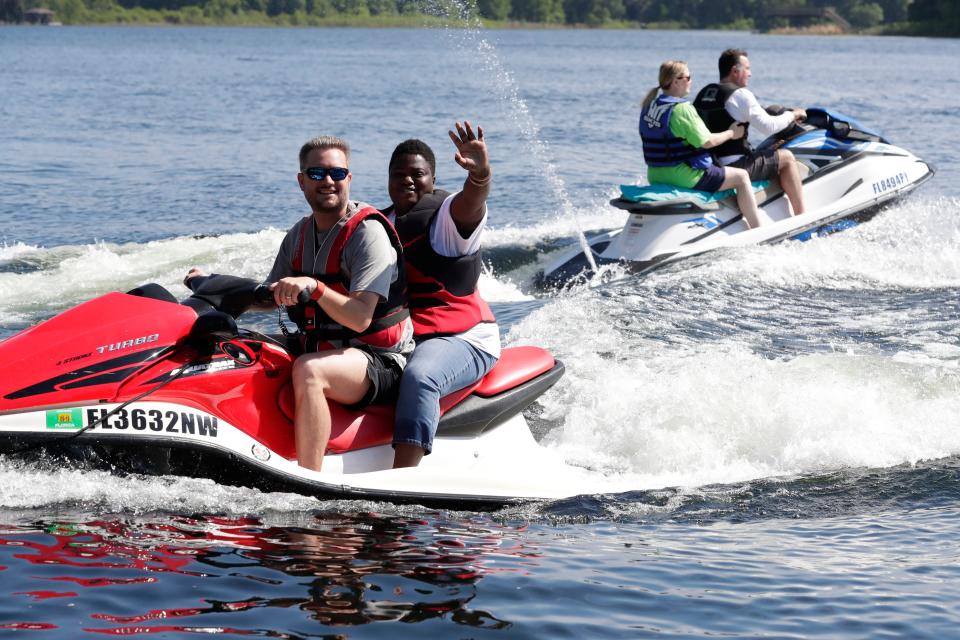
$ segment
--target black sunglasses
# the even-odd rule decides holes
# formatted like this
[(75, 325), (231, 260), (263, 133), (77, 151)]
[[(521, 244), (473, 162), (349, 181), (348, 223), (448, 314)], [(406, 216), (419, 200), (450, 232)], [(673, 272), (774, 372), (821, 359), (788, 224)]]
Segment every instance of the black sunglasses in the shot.
[(323, 167), (311, 167), (303, 170), (303, 173), (312, 180), (316, 181), (320, 181), (324, 179), (329, 175), (333, 181), (343, 181), (349, 174), (349, 169), (338, 167), (327, 168)]

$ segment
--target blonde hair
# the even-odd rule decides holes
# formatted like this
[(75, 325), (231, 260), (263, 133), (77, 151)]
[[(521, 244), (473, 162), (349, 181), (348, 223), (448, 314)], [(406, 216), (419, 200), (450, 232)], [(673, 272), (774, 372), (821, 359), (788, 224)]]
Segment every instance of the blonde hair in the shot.
[(674, 79), (678, 77), (688, 70), (688, 66), (686, 62), (678, 60), (669, 60), (662, 63), (659, 70), (659, 84), (648, 92), (642, 103), (642, 108), (646, 108), (656, 99), (658, 92), (666, 90)]

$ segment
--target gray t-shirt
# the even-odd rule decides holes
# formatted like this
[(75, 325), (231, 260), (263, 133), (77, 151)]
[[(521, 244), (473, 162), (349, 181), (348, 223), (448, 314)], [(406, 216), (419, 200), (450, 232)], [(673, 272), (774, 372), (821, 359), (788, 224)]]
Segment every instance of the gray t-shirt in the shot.
[[(340, 269), (349, 282), (349, 292), (371, 291), (384, 299), (388, 299), (391, 284), (397, 280), (399, 274), (397, 254), (383, 225), (375, 220), (364, 220), (349, 238), (342, 252)], [(296, 275), (293, 271), (293, 258), (298, 248), (299, 231), (302, 225), (307, 225), (302, 262), (302, 271), (310, 275), (322, 272), (328, 245), (334, 241), (339, 227), (323, 232), (318, 232), (311, 215), (297, 223), (288, 231), (281, 245), (268, 278), (269, 282)], [(414, 347), (412, 322), (407, 317), (403, 322), (402, 336), (396, 344), (389, 348), (372, 347), (376, 351), (394, 358), (402, 368), (406, 362), (404, 356), (412, 352)], [(348, 211), (353, 212), (369, 206), (363, 203), (350, 201)]]
[[(344, 247), (341, 259), (341, 271), (349, 279), (349, 292), (372, 291), (384, 299), (388, 297), (390, 286), (398, 278), (397, 256), (384, 227), (374, 220), (365, 220), (357, 228)], [(292, 264), (297, 245), (301, 221), (289, 230), (282, 243), (268, 278), (271, 283), (283, 278), (294, 276)], [(309, 227), (308, 233), (314, 233), (314, 242), (305, 242), (302, 265), (304, 273), (315, 274), (323, 271), (323, 265), (318, 263), (318, 255), (327, 244), (333, 242), (337, 227), (326, 232), (318, 232), (311, 217), (307, 223)], [(362, 208), (362, 203), (351, 202), (349, 206), (354, 209)], [(308, 255), (315, 248), (315, 255)]]

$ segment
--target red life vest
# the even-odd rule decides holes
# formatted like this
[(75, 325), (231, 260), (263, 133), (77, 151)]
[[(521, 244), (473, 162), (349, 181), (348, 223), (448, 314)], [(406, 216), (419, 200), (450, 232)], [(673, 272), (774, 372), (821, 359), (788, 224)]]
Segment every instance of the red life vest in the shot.
[(442, 191), (436, 191), (425, 196), (407, 213), (397, 216), (394, 223), (403, 246), (409, 290), (409, 309), (416, 336), (454, 335), (468, 330), (482, 322), (496, 322), (495, 316), (476, 288), (482, 267), (480, 252), (465, 256), (449, 257), (438, 254), (430, 244), (430, 225), (449, 193)]
[(403, 340), (404, 322), (410, 315), (405, 303), (406, 285), (402, 249), (397, 233), (387, 219), (375, 208), (367, 205), (341, 218), (329, 232), (317, 253), (315, 264), (322, 265), (312, 270), (304, 270), (303, 257), (308, 235), (314, 232), (313, 216), (308, 216), (301, 221), (292, 261), (293, 275), (313, 277), (339, 293), (349, 295), (349, 279), (341, 270), (342, 254), (349, 239), (364, 220), (374, 220), (384, 226), (398, 258), (398, 278), (390, 287), (388, 297), (376, 305), (370, 326), (362, 332), (354, 331), (333, 320), (315, 300), (288, 308), (288, 314), (301, 330), (304, 351), (316, 351), (362, 344), (385, 350), (394, 350)]

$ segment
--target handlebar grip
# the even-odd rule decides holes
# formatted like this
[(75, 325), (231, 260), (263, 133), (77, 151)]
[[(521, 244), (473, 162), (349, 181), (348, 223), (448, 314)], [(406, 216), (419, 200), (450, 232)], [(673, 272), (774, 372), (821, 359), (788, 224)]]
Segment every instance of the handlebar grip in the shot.
[[(260, 304), (273, 304), (275, 301), (273, 293), (270, 288), (273, 283), (268, 282), (264, 282), (259, 284), (255, 287), (253, 292), (255, 300)], [(311, 292), (305, 288), (298, 295), (297, 301), (301, 304), (306, 304), (310, 302)]]
[(255, 287), (253, 292), (254, 298), (258, 304), (270, 304), (274, 303), (274, 297), (272, 292), (269, 288), (271, 283), (265, 282), (259, 284)]

